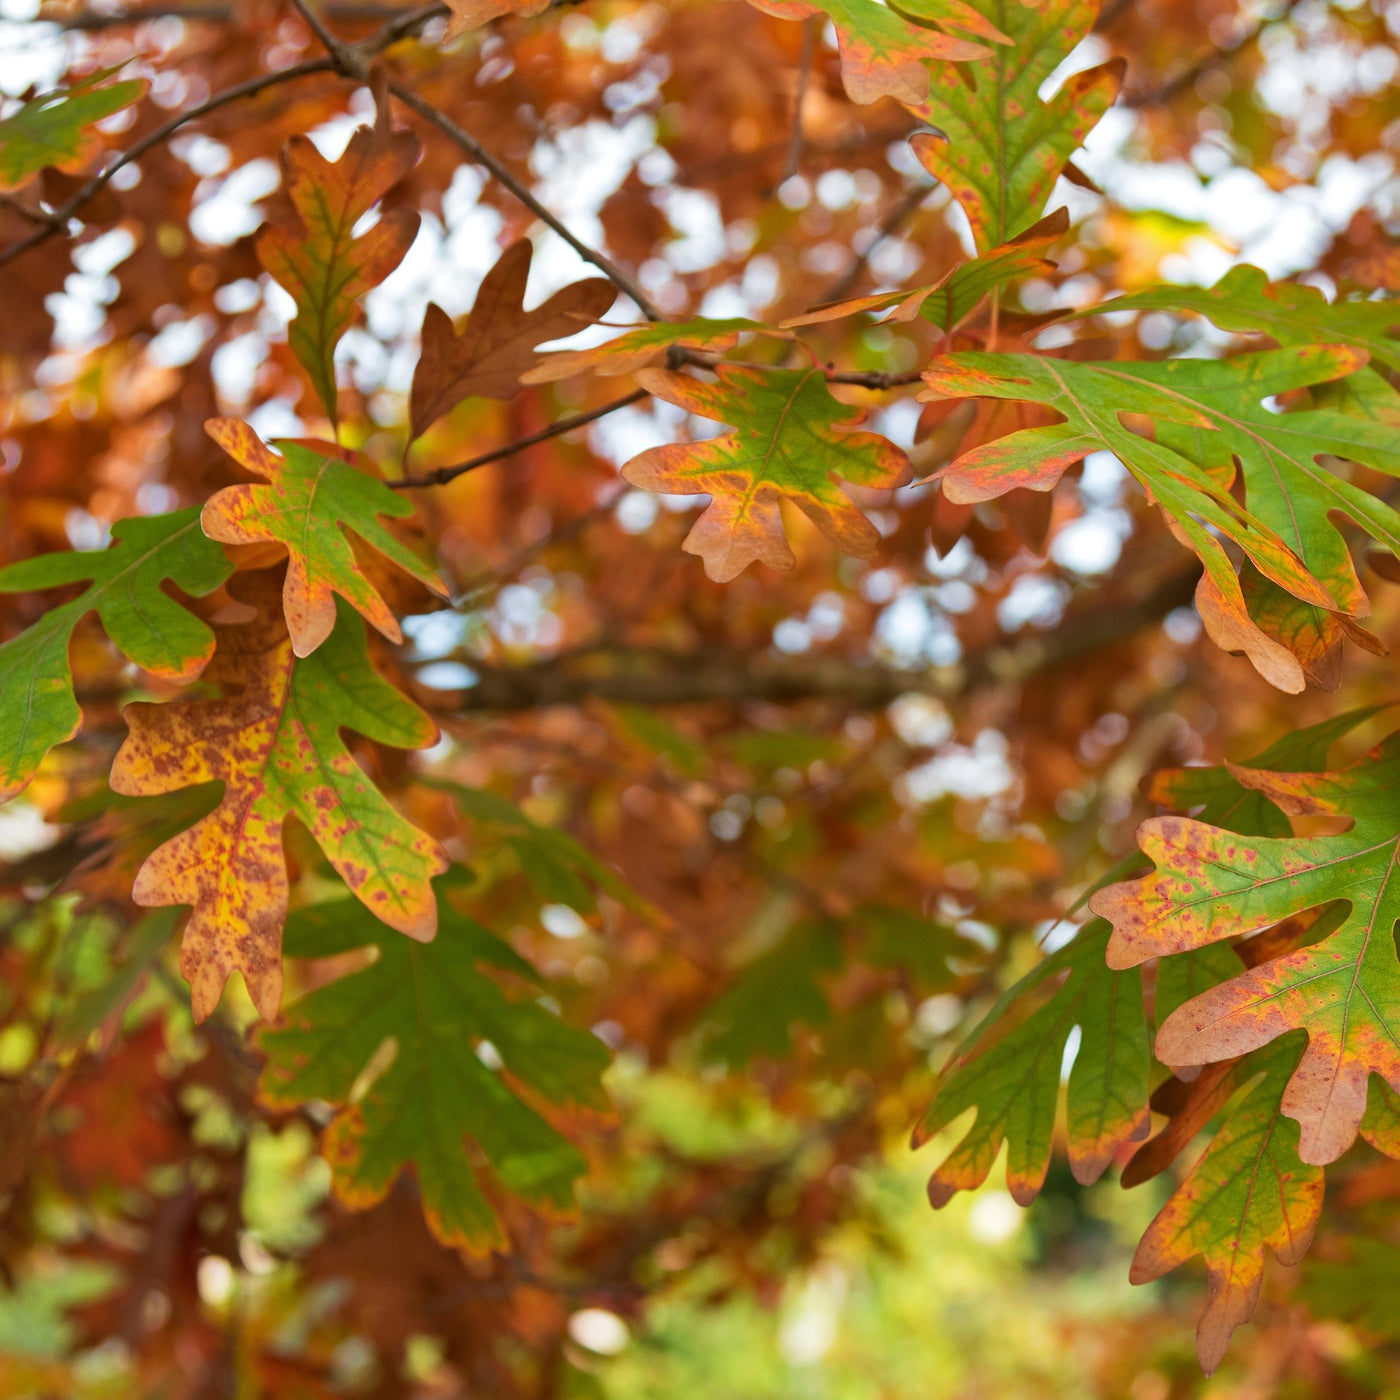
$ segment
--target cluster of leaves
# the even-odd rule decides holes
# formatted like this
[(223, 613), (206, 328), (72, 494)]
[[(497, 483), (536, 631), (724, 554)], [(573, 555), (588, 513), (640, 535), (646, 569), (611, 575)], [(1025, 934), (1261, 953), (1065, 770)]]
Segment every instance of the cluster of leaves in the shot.
[[(1077, 1183), (1178, 1176), (1138, 1247), (1131, 1278), (1146, 1282), (1199, 1255), (1210, 1278), (1198, 1356), (1211, 1373), (1262, 1294), (1266, 1253), (1298, 1263), (1321, 1219), (1325, 1174), (1356, 1141), (1400, 1159), (1400, 981), (1395, 736), (1333, 771), (1330, 750), (1387, 713), (1375, 703), (1298, 726), (1246, 765), (1163, 767), (1144, 790), (1167, 814), (1068, 913), (1056, 885), (1076, 848), (1066, 772), (1089, 778), (1093, 715), (1131, 710), (1145, 734), (1177, 656), (1072, 668), (1141, 605), (1154, 622), (1186, 600), (1172, 575), (1019, 649), (995, 609), (1086, 498), (1080, 468), (1115, 462), (1142, 491), (1123, 512), (1186, 582), (1216, 655), (1195, 654), (1204, 722), (1236, 691), (1272, 703), (1227, 653), (1290, 697), (1343, 686), (1345, 644), (1386, 657), (1354, 550), (1381, 579), (1399, 579), (1400, 315), (1371, 278), (1334, 295), (1239, 264), (1207, 288), (1152, 284), (1036, 310), (1036, 293), (1104, 248), (1051, 199), (1066, 185), (1096, 188), (1073, 161), (1126, 79), (1116, 56), (1049, 85), (1100, 20), (1092, 0), (755, 1), (740, 21), (797, 59), (796, 128), (780, 156), (800, 167), (823, 14), (836, 35), (821, 100), (865, 123), (898, 108), (897, 139), (958, 206), (967, 245), (940, 215), (935, 276), (853, 297), (872, 242), (824, 297), (799, 284), (776, 314), (704, 315), (698, 293), (670, 312), (629, 235), (664, 206), (640, 182), (604, 222), (611, 257), (578, 241), (502, 157), (431, 101), (463, 40), (482, 91), (515, 78), (482, 25), (517, 25), (522, 68), (564, 60), (541, 6), (453, 0), (444, 69), (370, 62), (446, 14), (406, 11), (354, 46), (300, 4), (297, 18), (327, 52), (294, 71), (367, 85), (374, 112), (333, 158), (294, 119), (281, 147), (281, 203), (224, 267), (179, 266), (182, 297), (276, 284), (292, 306), (261, 370), (260, 405), (297, 402), (301, 428), (265, 441), (268, 415), (230, 413), (212, 360), (105, 464), (105, 497), (48, 481), (45, 462), (81, 442), (92, 387), (75, 379), (60, 433), (37, 388), (16, 411), (15, 525), (0, 589), (17, 603), (0, 670), (0, 797), (33, 805), (62, 835), (6, 869), (19, 979), (64, 979), (50, 926), (102, 946), (98, 976), (14, 999), (28, 1048), (2, 1102), (17, 1125), (0, 1181), (83, 1180), (95, 1150), (63, 1124), (99, 1115), (83, 1074), (182, 1095), (179, 1133), (160, 1118), (106, 1174), (134, 1191), (151, 1165), (204, 1149), (209, 1095), (250, 1122), (310, 1122), (321, 1130), (341, 1239), (406, 1230), (464, 1298), (589, 1292), (533, 1273), (531, 1255), (590, 1271), (608, 1301), (705, 1250), (678, 1223), (712, 1214), (744, 1239), (755, 1212), (796, 1191), (827, 1222), (854, 1208), (808, 1162), (824, 1152), (862, 1161), (926, 1099), (913, 1142), (946, 1148), (928, 1189), (935, 1207), (985, 1183), (1004, 1147), (1009, 1194), (1026, 1206), (1045, 1188), (1060, 1137)], [(484, 169), (596, 270), (525, 309), (536, 251), (516, 210), (465, 320), (428, 300), (397, 395), (346, 377), (456, 168), (395, 119), (397, 102)], [(104, 167), (109, 138), (149, 88), (108, 65), (20, 103), (0, 121), (0, 189), (26, 226), (0, 268), (102, 213), (119, 173), (181, 126), (153, 127)], [(613, 1165), (613, 1206), (566, 1247), (547, 1231), (613, 1143), (650, 1131), (626, 1085), (649, 1059), (697, 1066), (704, 1085), (760, 1074), (802, 1130), (733, 1170), (666, 1141), (684, 1184)], [(957, 540), (1006, 590), (973, 615), (952, 665), (883, 665), (875, 611), (920, 570), (948, 579)], [(977, 811), (918, 798), (956, 729), (938, 703), (982, 688), (988, 714), (1025, 709), (1021, 796)], [(649, 399), (653, 439), (618, 463), (635, 529), (566, 435)], [(238, 1216), (240, 1158), (231, 1151), (192, 1174), (174, 1237)], [(577, 586), (571, 649), (513, 638), (545, 592)], [(1150, 317), (1215, 328), (1183, 355), (1104, 335)], [(833, 612), (864, 618), (863, 648), (795, 661)], [(163, 958), (177, 931), (191, 1024), (179, 1023)], [(103, 549), (46, 549), (83, 520), (109, 525)], [(981, 1016), (927, 1078), (929, 1054), (970, 1006)], [(544, 106), (495, 97), (506, 140)], [(141, 247), (178, 261), (186, 235), (161, 222)], [(912, 443), (872, 408), (903, 402), (920, 415)], [(749, 245), (778, 246), (785, 220), (762, 206)], [(566, 1335), (554, 1312), (512, 1322), (515, 1336)], [(332, 1393), (336, 1366), (317, 1359), (302, 1393)], [(725, 710), (671, 724), (668, 696)], [(679, 547), (669, 514), (708, 496)], [(597, 949), (561, 958), (535, 925)], [(1049, 927), (1061, 941), (1045, 955), (1013, 935)], [(1364, 698), (1390, 701), (1384, 670), (1362, 672)], [(146, 460), (183, 452), (161, 492)], [(443, 619), (457, 651), (418, 650)], [(1060, 718), (1032, 676), (1054, 665)], [(599, 518), (613, 522), (606, 547), (577, 543)], [(1142, 773), (1171, 745), (1159, 736), (1133, 759)], [(202, 1034), (223, 1056), (217, 1073), (191, 1048)], [(486, 1346), (502, 1395), (514, 1363)], [(603, 1085), (617, 1045), (619, 1114)], [(475, 469), (510, 462), (491, 495)], [(622, 297), (642, 319), (602, 324)], [(777, 719), (806, 698), (834, 707)], [(461, 565), (493, 557), (485, 585)]]

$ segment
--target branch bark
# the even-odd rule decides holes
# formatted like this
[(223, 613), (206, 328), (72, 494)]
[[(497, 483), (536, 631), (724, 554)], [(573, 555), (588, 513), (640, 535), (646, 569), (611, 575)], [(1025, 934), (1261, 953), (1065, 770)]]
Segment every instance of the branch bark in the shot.
[(438, 704), (437, 713), (513, 712), (597, 700), (655, 707), (708, 703), (790, 703), (810, 699), (838, 700), (856, 708), (878, 709), (907, 693), (922, 693), (950, 701), (995, 684), (1020, 683), (1130, 638), (1179, 607), (1190, 606), (1199, 570), (1191, 567), (1169, 575), (1143, 596), (1069, 617), (1054, 633), (1001, 644), (973, 654), (957, 666), (911, 670), (856, 662), (833, 656), (785, 657), (765, 653), (592, 647), (520, 668), (483, 670), (473, 661), (481, 679), (449, 705)]

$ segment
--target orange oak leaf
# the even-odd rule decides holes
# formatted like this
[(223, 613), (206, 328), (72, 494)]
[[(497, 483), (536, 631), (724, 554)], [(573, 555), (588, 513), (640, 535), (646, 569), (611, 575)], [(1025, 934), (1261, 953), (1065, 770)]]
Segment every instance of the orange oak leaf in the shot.
[(685, 539), (683, 549), (704, 558), (707, 575), (719, 583), (732, 579), (757, 559), (780, 571), (793, 568), (795, 560), (784, 533), (779, 503), (786, 499), (803, 511), (845, 552), (860, 557), (872, 556), (880, 538), (876, 528), (836, 484), (836, 477), (867, 488), (894, 489), (907, 480), (911, 468), (904, 452), (879, 434), (852, 430), (864, 413), (831, 397), (821, 370), (762, 369), (722, 364), (716, 367), (717, 382), (712, 384), (678, 373), (656, 369), (638, 371), (637, 381), (654, 395), (703, 417), (736, 425), (734, 431), (704, 442), (661, 445), (634, 457), (621, 468), (624, 479), (644, 489), (681, 494), (708, 494), (714, 498)]
[(420, 220), (416, 210), (391, 209), (359, 237), (354, 227), (415, 164), (420, 147), (412, 132), (390, 130), (386, 103), (381, 93), (375, 126), (357, 128), (341, 158), (334, 162), (325, 159), (307, 136), (293, 136), (283, 148), (282, 163), (287, 194), (302, 226), (295, 230), (272, 226), (260, 233), (255, 246), (262, 266), (294, 299), (297, 309), (288, 331), (289, 344), (308, 374), (333, 424), (338, 418), (334, 355), (337, 343), (359, 314), (359, 298), (382, 282), (399, 264), (416, 236)]
[(528, 17), (540, 14), (549, 8), (553, 0), (448, 0), (452, 17), (443, 36), (444, 43), (448, 43), (496, 19), (509, 15)]
[(422, 346), (410, 396), (411, 434), (414, 439), (464, 399), (473, 396), (509, 399), (520, 389), (521, 377), (544, 358), (533, 347), (548, 341), (564, 338), (595, 322), (606, 313), (617, 295), (612, 283), (602, 278), (591, 278), (565, 286), (532, 311), (524, 311), (523, 301), (532, 257), (532, 246), (526, 238), (511, 244), (484, 278), (463, 330), (458, 334), (448, 314), (431, 302), (426, 309), (422, 326)]
[(140, 867), (132, 894), (143, 906), (192, 905), (183, 938), (180, 969), (191, 985), (194, 1015), (201, 1021), (213, 1011), (230, 974), (239, 971), (262, 1017), (275, 1017), (283, 990), (279, 943), (289, 901), (282, 826), (293, 816), (310, 832), (355, 895), (384, 923), (423, 942), (434, 937), (437, 909), (429, 881), (449, 864), (437, 842), (402, 818), (356, 764), (340, 736), (342, 728), (399, 748), (423, 748), (435, 742), (438, 731), (425, 714), (373, 670), (362, 625), (342, 603), (335, 631), (311, 658), (296, 658), (278, 605), (279, 581), (272, 570), (235, 579), (229, 591), (256, 610), (252, 621), (217, 628), (218, 646), (203, 678), (221, 691), (218, 698), (130, 704), (124, 712), (130, 731), (110, 774), (113, 791), (128, 795), (155, 795), (219, 780), (225, 788), (217, 809), (158, 848)]
[(927, 102), (932, 84), (927, 60), (961, 61), (982, 58), (990, 52), (986, 43), (942, 33), (937, 27), (959, 30), (985, 41), (1004, 44), (1011, 42), (1003, 32), (965, 0), (911, 0), (897, 9), (874, 0), (749, 0), (757, 9), (780, 18), (802, 20), (823, 12), (835, 28), (841, 55), (843, 84), (852, 102), (869, 103), (888, 95), (911, 105)]
[(354, 556), (347, 529), (434, 592), (445, 597), (447, 590), (432, 570), (380, 522), (379, 516), (401, 518), (412, 514), (411, 503), (351, 461), (332, 443), (278, 441), (281, 457), (268, 449), (245, 422), (216, 418), (205, 425), (211, 437), (248, 471), (265, 479), (269, 485), (240, 485), (219, 490), (205, 505), (200, 521), (207, 536), (228, 544), (276, 543), (286, 548), (289, 560), (284, 589), (284, 612), (296, 655), (309, 656), (329, 635), (336, 621), (335, 594), (347, 599), (380, 633), (397, 643), (403, 636), (393, 613)]

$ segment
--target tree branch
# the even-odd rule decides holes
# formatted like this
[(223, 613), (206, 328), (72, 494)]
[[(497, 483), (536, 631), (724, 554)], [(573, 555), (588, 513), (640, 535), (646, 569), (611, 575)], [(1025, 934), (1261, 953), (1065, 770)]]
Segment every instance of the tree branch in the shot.
[(796, 175), (800, 168), (804, 138), (803, 109), (810, 79), (820, 16), (812, 15), (804, 22), (802, 35), (798, 77), (795, 96), (791, 132), (785, 165), (780, 180), (780, 185)]
[(848, 269), (818, 297), (816, 305), (841, 300), (852, 290), (876, 249), (896, 233), (913, 214), (936, 186), (922, 185), (909, 189), (889, 211), (878, 227), (871, 241), (863, 251), (857, 254)]
[(995, 684), (1019, 683), (1127, 639), (1179, 607), (1190, 606), (1199, 570), (1191, 566), (1166, 577), (1150, 592), (1135, 600), (1112, 599), (1109, 607), (1084, 611), (1047, 635), (1005, 643), (974, 653), (958, 666), (906, 670), (830, 656), (782, 657), (764, 653), (716, 651), (678, 652), (662, 649), (585, 649), (520, 668), (483, 670), (478, 660), (466, 658), (481, 678), (450, 707), (455, 713), (516, 712), (554, 705), (576, 705), (590, 699), (652, 707), (724, 702), (790, 703), (808, 699), (838, 700), (857, 708), (880, 708), (906, 693), (922, 693), (949, 700)]
[[(169, 119), (123, 152), (79, 188), (64, 203), (47, 215), (43, 226), (0, 251), (0, 266), (6, 265), (20, 255), (56, 235), (67, 232), (71, 218), (124, 168), (161, 144), (186, 125), (235, 102), (257, 95), (270, 88), (314, 74), (342, 71), (337, 59), (330, 56), (303, 62), (244, 81)], [(433, 3), (407, 13), (390, 22), (363, 44), (353, 46), (353, 51), (362, 58), (379, 53), (434, 18), (447, 13), (446, 5)]]
[(460, 463), (442, 467), (426, 473), (411, 475), (385, 483), (395, 489), (405, 489), (441, 485), (477, 468), (505, 459), (529, 447), (569, 432), (650, 396), (647, 390), (638, 389), (630, 394), (592, 410), (561, 419), (532, 435), (519, 439)]
[(387, 88), (398, 100), (426, 121), (435, 126), (473, 160), (484, 167), (527, 208), (568, 244), (582, 258), (597, 268), (635, 303), (649, 321), (661, 321), (667, 319), (632, 279), (601, 253), (581, 241), (492, 153), (458, 124), (410, 88), (400, 83), (390, 82)]

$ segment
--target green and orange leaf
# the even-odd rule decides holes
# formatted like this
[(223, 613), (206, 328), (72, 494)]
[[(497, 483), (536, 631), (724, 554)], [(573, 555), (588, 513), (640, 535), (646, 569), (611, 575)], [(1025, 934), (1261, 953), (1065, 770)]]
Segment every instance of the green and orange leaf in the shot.
[(826, 304), (782, 323), (785, 329), (823, 323), (862, 312), (887, 310), (881, 322), (906, 322), (921, 316), (949, 334), (962, 323), (991, 291), (1016, 278), (1050, 272), (1057, 266), (1043, 255), (1069, 228), (1068, 210), (1062, 208), (1045, 217), (1006, 244), (955, 265), (935, 283), (903, 291), (878, 293)]
[(720, 364), (713, 385), (679, 373), (655, 369), (638, 371), (637, 380), (654, 395), (700, 416), (735, 425), (733, 431), (701, 443), (662, 445), (632, 458), (622, 469), (623, 478), (644, 489), (685, 495), (708, 494), (713, 498), (682, 546), (703, 558), (708, 576), (721, 582), (734, 578), (755, 560), (782, 571), (793, 568), (795, 559), (785, 537), (780, 510), (782, 500), (795, 505), (847, 554), (871, 557), (880, 539), (877, 529), (836, 484), (838, 478), (863, 487), (890, 490), (904, 483), (910, 471), (905, 453), (880, 435), (854, 430), (864, 413), (831, 397), (821, 370), (770, 370)]
[(887, 95), (914, 107), (927, 101), (931, 82), (929, 60), (954, 61), (981, 58), (989, 52), (988, 45), (1012, 42), (998, 26), (966, 0), (912, 0), (898, 10), (874, 0), (750, 0), (758, 9), (780, 18), (802, 20), (824, 13), (835, 28), (841, 56), (843, 82), (848, 96), (856, 103), (869, 103)]
[[(319, 1099), (340, 1110), (326, 1132), (325, 1153), (333, 1165), (335, 1193), (354, 1209), (381, 1200), (403, 1168), (413, 1165), (430, 1227), (445, 1244), (479, 1253), (508, 1243), (467, 1152), (480, 1152), (501, 1185), (553, 1216), (571, 1209), (574, 1181), (586, 1171), (585, 1158), (531, 1103), (601, 1112), (609, 1106), (600, 1078), (611, 1057), (602, 1040), (563, 1023), (531, 996), (508, 997), (498, 979), (502, 975), (528, 989), (539, 981), (532, 967), (501, 940), (439, 898), (438, 937), (426, 946), (395, 937), (353, 900), (336, 901), (299, 910), (286, 923), (286, 955), (318, 959), (372, 946), (378, 953), (373, 964), (309, 993), (290, 1008), (282, 1025), (262, 1031), (259, 1041), (268, 1058), (259, 1091), (272, 1107), (289, 1108)], [(357, 1082), (390, 1039), (396, 1047), (392, 1062), (351, 1102)]]
[(928, 1195), (936, 1208), (945, 1205), (958, 1190), (973, 1190), (987, 1178), (1004, 1141), (1007, 1148), (1007, 1188), (1018, 1204), (1030, 1204), (1043, 1185), (1051, 1157), (1064, 1056), (1071, 1031), (1079, 1027), (1081, 1040), (1070, 1074), (1067, 1095), (1067, 1137), (1070, 1163), (1075, 1179), (1086, 1184), (1097, 1180), (1124, 1144), (1144, 1138), (1149, 1130), (1148, 1092), (1150, 1060), (1140, 976), (1111, 970), (1103, 960), (1110, 928), (1100, 920), (1088, 924), (1068, 945), (1048, 957), (1006, 993), (951, 1057), (941, 1074), (938, 1089), (913, 1137), (919, 1147), (970, 1108), (977, 1108), (973, 1124), (931, 1176)]
[[(1250, 353), (1222, 361), (1187, 359), (1156, 363), (1079, 363), (1026, 355), (959, 354), (934, 360), (925, 375), (927, 399), (972, 396), (1035, 402), (1061, 414), (1063, 422), (1009, 434), (959, 457), (941, 475), (944, 494), (957, 503), (988, 500), (1017, 487), (1051, 491), (1067, 467), (1093, 450), (1107, 449), (1119, 457), (1206, 566), (1197, 598), (1207, 629), (1220, 646), (1247, 652), (1259, 671), (1282, 690), (1300, 691), (1308, 680), (1303, 664), (1284, 643), (1295, 639), (1312, 665), (1318, 661), (1312, 637), (1324, 635), (1327, 624), (1313, 616), (1289, 622), (1275, 599), (1268, 601), (1269, 631), (1255, 622), (1219, 536), (1237, 543), (1264, 577), (1293, 598), (1293, 608), (1364, 617), (1370, 608), (1335, 516), (1349, 516), (1386, 548), (1400, 547), (1400, 513), (1335, 470), (1326, 459), (1339, 456), (1400, 476), (1400, 455), (1393, 426), (1327, 408), (1275, 412), (1274, 396), (1340, 379), (1365, 366), (1365, 352), (1343, 347), (1316, 346)], [(1151, 419), (1155, 435), (1146, 437), (1127, 426), (1125, 413)], [(1238, 471), (1244, 486), (1244, 506), (1229, 491)]]
[(110, 640), (130, 661), (160, 678), (183, 683), (197, 676), (214, 651), (214, 635), (207, 625), (161, 589), (168, 580), (193, 597), (209, 594), (227, 578), (232, 568), (220, 547), (201, 532), (197, 507), (164, 516), (126, 519), (114, 525), (111, 545), (106, 550), (47, 554), (0, 569), (0, 593), (26, 592), (82, 582), (88, 585), (76, 598), (49, 609), (38, 622), (0, 647), (0, 801), (12, 796), (27, 784), (50, 748), (76, 735), (83, 719), (74, 694), (68, 646), (76, 625), (95, 610)]
[(912, 137), (914, 151), (927, 170), (946, 185), (968, 216), (978, 248), (986, 250), (1002, 245), (1039, 218), (1071, 156), (1114, 101), (1122, 81), (1123, 61), (1119, 58), (1069, 77), (1047, 101), (1038, 96), (1042, 84), (1092, 28), (1099, 7), (1093, 0), (1045, 0), (1034, 6), (1015, 0), (977, 0), (985, 21), (1008, 36), (1012, 46), (995, 48), (980, 61), (942, 75), (916, 110), (939, 131)]
[(67, 88), (54, 90), (31, 99), (0, 122), (0, 192), (14, 191), (43, 169), (53, 168), (66, 172), (83, 171), (103, 145), (97, 124), (139, 100), (150, 86), (145, 78), (106, 83), (119, 69), (111, 68), (94, 73)]
[(429, 881), (448, 864), (436, 841), (401, 817), (357, 765), (340, 734), (345, 729), (398, 748), (424, 748), (438, 738), (431, 720), (373, 670), (361, 622), (342, 604), (335, 631), (310, 658), (296, 658), (279, 606), (279, 581), (273, 572), (240, 575), (230, 590), (255, 610), (251, 621), (217, 627), (218, 649), (203, 678), (220, 692), (217, 698), (131, 704), (124, 710), (130, 733), (117, 755), (110, 778), (114, 792), (150, 796), (212, 782), (223, 783), (223, 798), (213, 812), (156, 849), (137, 873), (133, 895), (145, 907), (186, 904), (193, 908), (182, 942), (181, 971), (191, 985), (194, 1014), (201, 1021), (214, 1010), (228, 976), (239, 971), (260, 1014), (269, 1019), (277, 1013), (282, 987), (280, 940), (289, 900), (282, 828), (293, 816), (309, 831), (359, 900), (382, 922), (419, 941), (433, 938), (437, 913)]
[(1157, 866), (1150, 876), (1104, 888), (1090, 906), (1115, 926), (1108, 959), (1117, 968), (1259, 932), (1294, 916), (1342, 900), (1347, 910), (1337, 927), (1320, 940), (1259, 965), (1187, 1001), (1164, 1020), (1157, 1035), (1157, 1057), (1174, 1066), (1204, 1064), (1247, 1053), (1297, 1029), (1307, 1032), (1308, 1046), (1282, 1097), (1282, 1112), (1300, 1123), (1300, 1154), (1305, 1162), (1325, 1165), (1350, 1146), (1365, 1115), (1371, 1073), (1400, 1089), (1400, 970), (1393, 933), (1400, 914), (1400, 825), (1392, 799), (1400, 766), (1400, 736), (1393, 736), (1346, 769), (1331, 773), (1232, 767), (1239, 785), (1261, 795), (1285, 813), (1342, 817), (1352, 824), (1343, 834), (1250, 838), (1178, 816), (1152, 819), (1139, 828), (1139, 845)]
[(412, 132), (391, 130), (382, 94), (375, 126), (357, 128), (340, 159), (328, 162), (306, 136), (293, 136), (281, 152), (287, 197), (300, 221), (300, 228), (266, 227), (255, 245), (261, 265), (293, 298), (297, 310), (288, 330), (289, 345), (307, 372), (332, 424), (339, 421), (334, 358), (337, 342), (360, 316), (360, 299), (396, 269), (418, 233), (419, 213), (405, 207), (384, 212), (374, 225), (358, 237), (354, 227), (408, 173), (418, 158), (419, 144)]
[(200, 521), (207, 536), (228, 544), (275, 544), (286, 548), (289, 560), (284, 589), (284, 611), (296, 655), (309, 656), (329, 635), (336, 621), (336, 594), (351, 603), (379, 632), (396, 642), (403, 638), (396, 617), (355, 557), (347, 530), (435, 593), (447, 595), (441, 580), (409, 547), (380, 522), (382, 517), (401, 519), (414, 513), (412, 505), (334, 444), (300, 441), (277, 441), (281, 456), (270, 451), (245, 422), (214, 418), (205, 429), (240, 465), (269, 484), (231, 486), (216, 493), (205, 505)]

